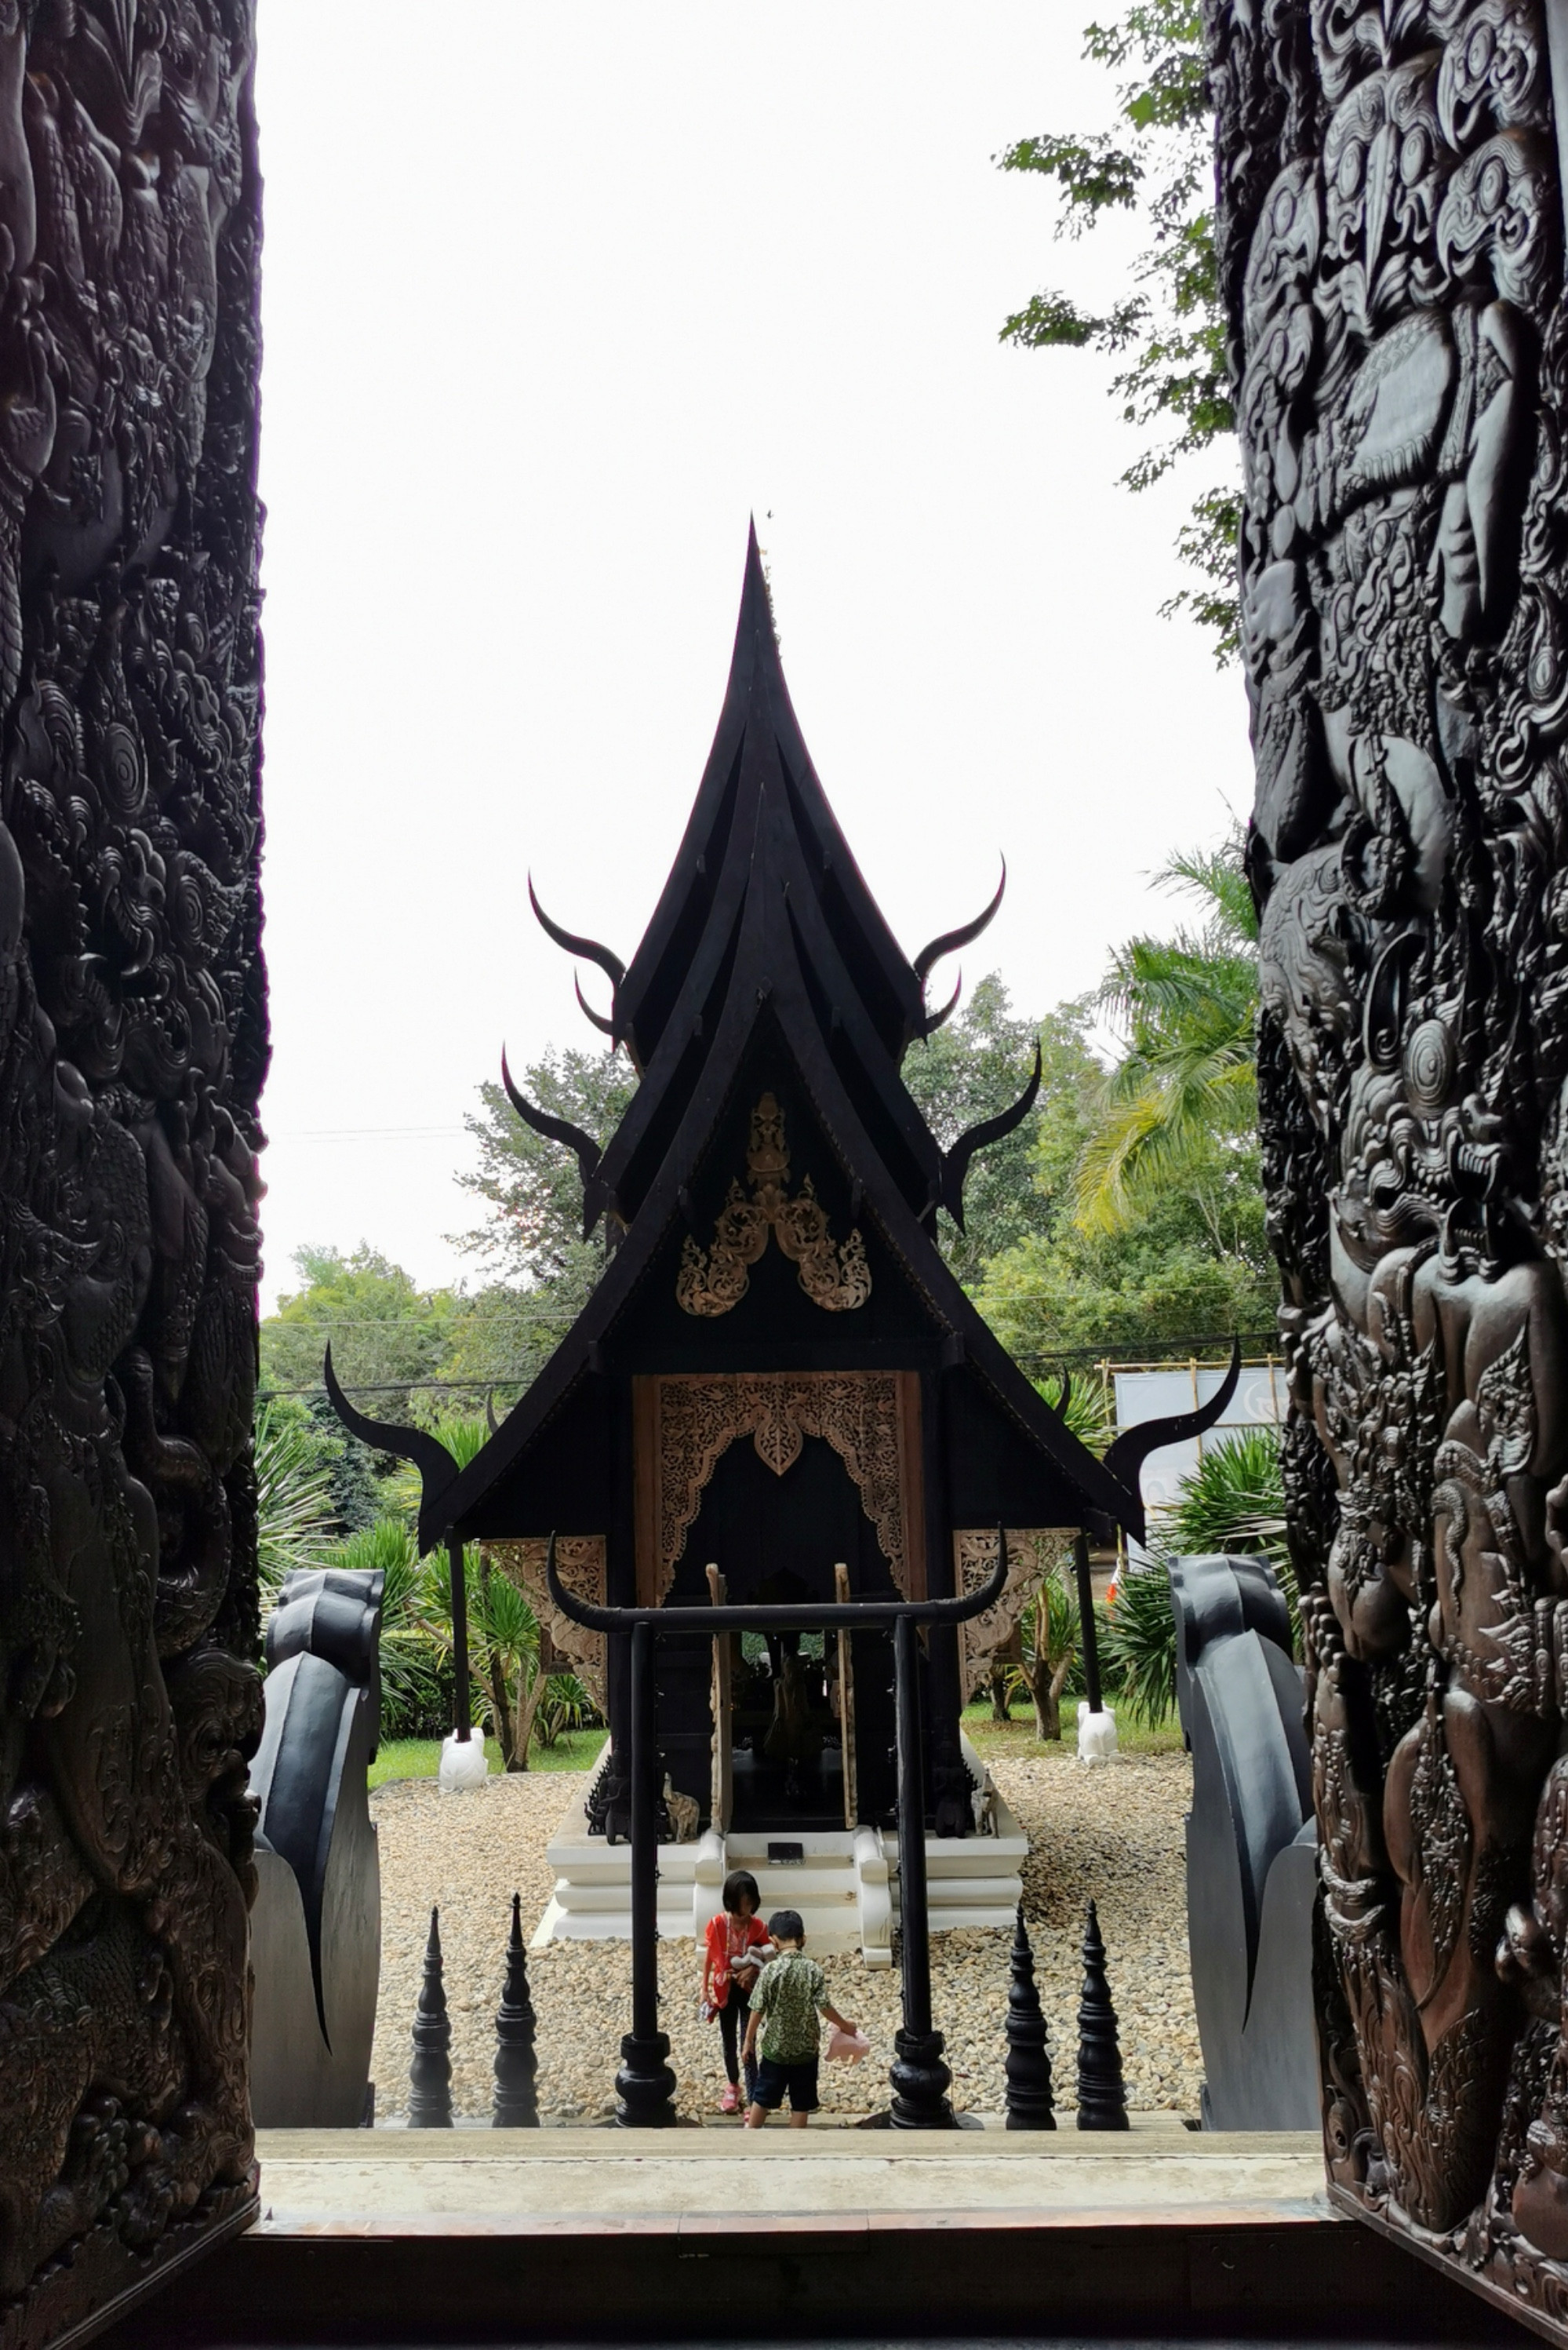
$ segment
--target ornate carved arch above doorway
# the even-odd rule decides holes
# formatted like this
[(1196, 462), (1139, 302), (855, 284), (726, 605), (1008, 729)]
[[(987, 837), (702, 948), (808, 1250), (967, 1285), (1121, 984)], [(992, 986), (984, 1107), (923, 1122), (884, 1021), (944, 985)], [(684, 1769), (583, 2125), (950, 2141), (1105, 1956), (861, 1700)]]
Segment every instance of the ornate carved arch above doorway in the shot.
[(732, 1443), (749, 1435), (761, 1460), (781, 1478), (796, 1462), (806, 1436), (826, 1440), (846, 1465), (900, 1594), (921, 1598), (926, 1592), (919, 1376), (909, 1372), (808, 1372), (805, 1373), (673, 1374), (634, 1380), (638, 1509), (638, 1587), (640, 1605), (663, 1604), (715, 1464)]

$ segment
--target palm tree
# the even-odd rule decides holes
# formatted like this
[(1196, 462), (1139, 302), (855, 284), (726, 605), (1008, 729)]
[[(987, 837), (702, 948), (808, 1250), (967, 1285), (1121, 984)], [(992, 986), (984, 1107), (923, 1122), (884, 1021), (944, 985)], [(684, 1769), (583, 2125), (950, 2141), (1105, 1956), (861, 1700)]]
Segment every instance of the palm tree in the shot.
[(1083, 1230), (1106, 1233), (1124, 1231), (1161, 1197), (1179, 1186), (1209, 1204), (1220, 1245), (1217, 1196), (1236, 1177), (1238, 1158), (1251, 1143), (1256, 1125), (1257, 920), (1242, 866), (1243, 837), (1238, 826), (1218, 849), (1174, 857), (1155, 879), (1199, 899), (1207, 912), (1200, 929), (1183, 929), (1171, 940), (1136, 937), (1116, 951), (1098, 1000), (1126, 1037), (1123, 1057), (1107, 1078), (1098, 1117), (1080, 1159), (1075, 1209)]
[(319, 1436), (304, 1411), (269, 1402), (259, 1408), (254, 1423), (254, 1462), (257, 1521), (257, 1564), (264, 1617), (270, 1614), (286, 1575), (297, 1569), (325, 1565), (337, 1532), (329, 1466), (323, 1458)]

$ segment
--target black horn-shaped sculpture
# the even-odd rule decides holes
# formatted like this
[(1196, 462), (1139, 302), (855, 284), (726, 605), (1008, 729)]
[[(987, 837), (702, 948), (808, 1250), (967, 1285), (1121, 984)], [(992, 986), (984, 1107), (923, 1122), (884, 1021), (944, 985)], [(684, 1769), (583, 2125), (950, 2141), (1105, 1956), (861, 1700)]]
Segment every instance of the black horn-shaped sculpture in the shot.
[(1104, 1456), (1103, 1467), (1136, 1493), (1138, 1490), (1142, 1462), (1161, 1448), (1203, 1434), (1219, 1421), (1236, 1392), (1241, 1367), (1240, 1339), (1233, 1339), (1231, 1363), (1217, 1392), (1205, 1403), (1190, 1412), (1140, 1422), (1118, 1434)]
[(765, 1632), (890, 1630), (893, 1635), (898, 1754), (903, 2025), (896, 2035), (889, 2118), (892, 2127), (954, 2127), (950, 2072), (942, 2059), (944, 2036), (932, 2026), (924, 1825), (927, 1800), (919, 1663), (921, 1626), (963, 1623), (998, 1604), (1006, 1586), (1009, 1565), (1005, 1530), (999, 1525), (997, 1566), (981, 1589), (958, 1597), (919, 1601), (865, 1599), (845, 1603), (635, 1607), (591, 1604), (566, 1590), (558, 1575), (555, 1534), (546, 1547), (545, 1575), (552, 1602), (568, 1620), (600, 1633), (628, 1637), (630, 1695), (632, 2030), (622, 2041), (622, 2066), (616, 2079), (621, 2126), (668, 2126), (676, 2120), (668, 2036), (659, 2029), (658, 1947), (657, 1736), (653, 1642), (657, 1637)]
[(329, 1344), (324, 1359), (324, 1383), (336, 1414), (349, 1431), (369, 1448), (409, 1461), (419, 1470), (422, 1482), (420, 1529), (421, 1552), (429, 1548), (442, 1529), (434, 1507), (459, 1475), (459, 1463), (436, 1436), (421, 1428), (372, 1419), (351, 1404), (337, 1378)]
[(616, 1032), (613, 1019), (597, 1011), (587, 1001), (583, 993), (579, 975), (574, 974), (575, 992), (579, 1007), (593, 1026), (605, 1035), (614, 1040)]
[(605, 972), (617, 991), (625, 978), (625, 966), (618, 956), (602, 943), (584, 935), (572, 933), (555, 922), (543, 910), (529, 876), (527, 887), (532, 909), (541, 926), (553, 941), (573, 955), (593, 962)]
[(504, 1049), (502, 1055), (503, 1086), (514, 1110), (526, 1126), (541, 1136), (574, 1150), (585, 1192), (585, 1239), (591, 1230), (594, 1216), (590, 1214), (587, 1195), (603, 1154), (600, 1145), (572, 1121), (550, 1114), (532, 1104), (520, 1091), (512, 1078)]
[(369, 1447), (410, 1461), (421, 1472), (421, 1494), (417, 1537), (421, 1556), (445, 1536), (449, 1554), (453, 1648), (454, 1728), (459, 1740), (466, 1743), (472, 1734), (465, 1576), (462, 1543), (450, 1534), (441, 1505), (460, 1474), (460, 1464), (444, 1444), (431, 1433), (415, 1427), (371, 1419), (350, 1404), (336, 1378), (329, 1343), (324, 1359), (324, 1382), (335, 1412), (349, 1432)]
[(951, 993), (946, 1003), (935, 1012), (923, 1016), (915, 1031), (919, 1038), (928, 1038), (942, 1027), (957, 1007), (962, 989), (962, 972), (961, 967)]
[(1037, 1040), (1033, 1069), (1023, 1093), (1009, 1109), (981, 1122), (962, 1134), (943, 1157), (942, 1201), (960, 1230), (963, 1230), (963, 1191), (970, 1165), (975, 1154), (1014, 1132), (1032, 1109), (1039, 1093), (1043, 1076), (1043, 1061), (1040, 1045)]
[(923, 986), (937, 962), (948, 954), (964, 947), (981, 935), (989, 925), (1001, 905), (1006, 887), (1006, 867), (1003, 856), (1000, 882), (992, 899), (980, 914), (968, 923), (932, 939), (913, 960), (913, 969)]

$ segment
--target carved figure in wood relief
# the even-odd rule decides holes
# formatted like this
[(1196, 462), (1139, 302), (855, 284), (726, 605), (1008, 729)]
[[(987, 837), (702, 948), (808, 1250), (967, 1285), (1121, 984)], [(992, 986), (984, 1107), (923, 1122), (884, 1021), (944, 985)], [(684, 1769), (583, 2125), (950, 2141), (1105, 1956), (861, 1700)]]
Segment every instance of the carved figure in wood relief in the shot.
[(1568, 1722), (1568, 1315), (1563, 1175), (1568, 1084), (1568, 550), (1561, 533), (1568, 390), (1563, 188), (1547, 11), (1531, 0), (1212, 0), (1205, 12), (1218, 123), (1218, 240), (1244, 461), (1240, 590), (1258, 783), (1249, 863), (1262, 910), (1260, 1072), (1271, 1233), (1281, 1263), (1293, 1407), (1284, 1461), (1293, 1548), (1303, 1587), (1326, 1929), (1320, 1999), (1330, 2168), (1338, 2190), (1390, 2225), (1417, 2231), (1513, 2303), (1568, 2311), (1567, 2046), (1561, 2034), (1560, 1749)]
[[(252, 1888), (246, 1764), (259, 1731), (251, 1425), (255, 1376), (257, 1100), (267, 1053), (259, 934), (257, 545), (254, 458), (259, 186), (249, 105), (250, 0), (0, 0), (0, 2054), (10, 2124), (0, 2145), (0, 2325), (42, 2327), (115, 2289), (120, 2269), (193, 2221), (244, 2218), (253, 2147), (246, 2092), (246, 1901)], [(43, 2262), (77, 2240), (70, 2282), (30, 2283)]]

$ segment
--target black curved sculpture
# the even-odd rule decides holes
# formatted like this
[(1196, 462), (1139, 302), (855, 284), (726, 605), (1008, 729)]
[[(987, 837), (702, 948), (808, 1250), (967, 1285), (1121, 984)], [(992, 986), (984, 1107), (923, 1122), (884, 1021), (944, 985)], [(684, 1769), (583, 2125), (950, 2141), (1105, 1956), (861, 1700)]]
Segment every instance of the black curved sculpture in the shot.
[(380, 1894), (376, 1832), (368, 1814), (367, 1773), (378, 1744), (379, 1705), (379, 1650), (384, 1577), (379, 1570), (317, 1570), (289, 1575), (266, 1630), (265, 1725), (250, 1779), (261, 1808), (255, 1844), (258, 1891), (251, 1922), (254, 1991), (252, 2044), (252, 2101), (258, 2126), (356, 2126), (370, 2118), (369, 2067), (376, 2014), (380, 1945)]
[(1187, 1821), (1189, 1932), (1194, 1996), (1205, 2067), (1203, 2126), (1219, 2129), (1316, 2129), (1321, 2106), (1313, 2003), (1312, 1961), (1317, 1856), (1301, 1669), (1293, 1660), (1289, 1614), (1271, 1567), (1259, 1558), (1201, 1555), (1176, 1559), (1169, 1576), (1177, 1632), (1178, 1701), (1193, 1765), (1193, 1804)]

